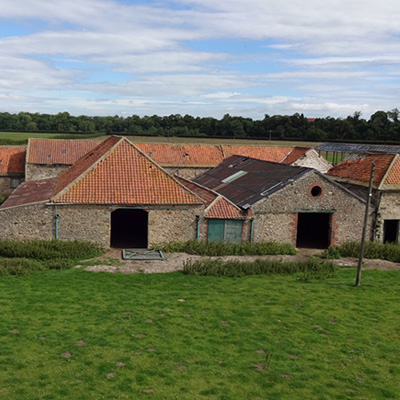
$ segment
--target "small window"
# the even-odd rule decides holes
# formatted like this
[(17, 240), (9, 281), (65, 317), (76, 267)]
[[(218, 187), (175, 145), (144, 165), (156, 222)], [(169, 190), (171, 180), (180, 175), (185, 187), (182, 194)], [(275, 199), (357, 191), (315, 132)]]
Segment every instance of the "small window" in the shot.
[(12, 178), (10, 182), (10, 187), (13, 189), (17, 188), (20, 184), (21, 183), (21, 179), (16, 178)]
[(320, 186), (316, 185), (311, 188), (311, 196), (314, 197), (320, 197), (322, 194), (322, 188)]

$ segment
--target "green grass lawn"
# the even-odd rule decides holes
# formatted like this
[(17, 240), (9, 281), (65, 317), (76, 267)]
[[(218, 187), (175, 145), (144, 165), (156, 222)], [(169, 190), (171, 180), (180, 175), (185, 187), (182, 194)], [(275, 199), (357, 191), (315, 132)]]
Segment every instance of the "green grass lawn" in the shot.
[(340, 270), (336, 278), (308, 283), (298, 281), (292, 276), (249, 276), (238, 278), (225, 278), (190, 276), (179, 273), (146, 275), (142, 274), (131, 275), (95, 273), (72, 269), (40, 271), (28, 276), (0, 276), (0, 399), (185, 399), (398, 399), (400, 390), (400, 271), (363, 271), (361, 288), (354, 288), (355, 270)]

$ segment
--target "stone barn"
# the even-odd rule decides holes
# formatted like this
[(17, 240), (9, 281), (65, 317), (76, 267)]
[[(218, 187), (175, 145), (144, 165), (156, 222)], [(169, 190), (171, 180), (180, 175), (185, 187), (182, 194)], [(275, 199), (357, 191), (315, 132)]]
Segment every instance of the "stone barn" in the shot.
[[(321, 173), (313, 169), (262, 161), (246, 157), (233, 156), (223, 161), (219, 166), (195, 179), (195, 183), (208, 188), (227, 198), (238, 207), (252, 216), (245, 239), (256, 242), (288, 242), (298, 247), (326, 248), (330, 245), (334, 246), (347, 241), (357, 241), (361, 239), (366, 202), (354, 193)], [(372, 225), (374, 209), (372, 207), (368, 228), (369, 238), (372, 233)]]
[(11, 194), (13, 190), (17, 188), (21, 183), (24, 179), (24, 173), (26, 152), (26, 148), (22, 146), (0, 146), (0, 196), (7, 196)]
[(167, 173), (134, 145), (125, 138), (112, 136), (92, 149), (57, 177), (25, 182), (16, 190), (0, 208), (1, 237), (21, 240), (40, 239), (50, 239), (92, 241), (107, 246), (122, 248), (148, 247), (173, 241), (183, 241), (204, 236), (203, 219), (205, 204), (203, 200)]
[(377, 210), (374, 228), (374, 239), (379, 242), (388, 243), (399, 243), (400, 219), (400, 154), (354, 154), (328, 171), (328, 175), (342, 185), (347, 187), (364, 198), (367, 196), (372, 164), (375, 163), (375, 169), (373, 181), (373, 191), (372, 202)]

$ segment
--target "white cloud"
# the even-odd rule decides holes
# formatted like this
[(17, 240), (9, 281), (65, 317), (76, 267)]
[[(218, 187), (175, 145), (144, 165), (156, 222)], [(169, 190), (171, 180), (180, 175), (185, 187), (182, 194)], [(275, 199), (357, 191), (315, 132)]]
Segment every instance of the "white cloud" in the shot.
[[(32, 109), (52, 111), (83, 107), (78, 113), (97, 112), (104, 114), (119, 112), (157, 113), (161, 112), (223, 114), (230, 111), (261, 119), (264, 114), (304, 112), (343, 115), (358, 110), (391, 109), (398, 106), (400, 50), (400, 9), (397, 1), (339, 0), (329, 2), (293, 0), (289, 3), (269, 0), (176, 0), (174, 9), (169, 2), (120, 2), (116, 0), (36, 0), (15, 0), (11, 2), (0, 2), (0, 23), (10, 21), (17, 25), (22, 24), (30, 34), (19, 34), (14, 31), (0, 39), (0, 110)], [(121, 74), (119, 83), (114, 82), (112, 75)], [(241, 44), (241, 50), (236, 50), (235, 44)]]

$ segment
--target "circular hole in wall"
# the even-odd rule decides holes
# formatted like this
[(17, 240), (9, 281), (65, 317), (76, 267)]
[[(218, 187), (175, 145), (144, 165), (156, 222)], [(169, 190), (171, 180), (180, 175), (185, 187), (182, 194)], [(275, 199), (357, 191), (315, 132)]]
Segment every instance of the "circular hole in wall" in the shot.
[(321, 196), (322, 192), (322, 188), (320, 186), (316, 185), (317, 186), (313, 186), (311, 190), (311, 194), (313, 197), (317, 197)]

